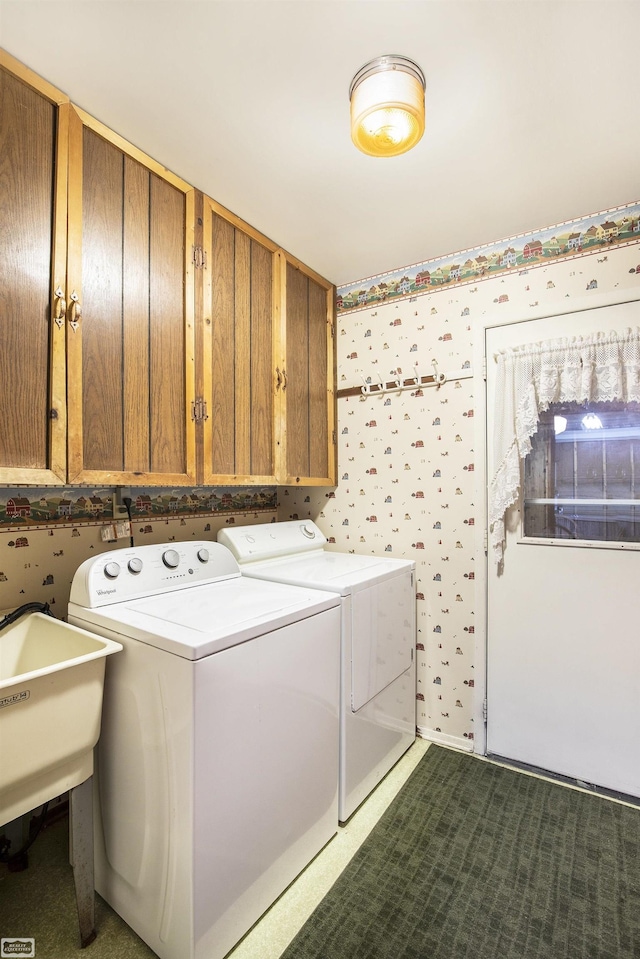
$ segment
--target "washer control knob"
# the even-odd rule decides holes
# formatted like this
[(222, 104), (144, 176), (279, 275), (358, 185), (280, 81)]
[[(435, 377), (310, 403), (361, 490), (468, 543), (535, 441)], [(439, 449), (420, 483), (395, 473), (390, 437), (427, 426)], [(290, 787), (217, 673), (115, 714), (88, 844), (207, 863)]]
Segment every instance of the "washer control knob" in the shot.
[(309, 539), (315, 539), (315, 531), (306, 524), (301, 525), (301, 530), (304, 536)]
[(165, 566), (171, 569), (178, 567), (180, 559), (177, 551), (173, 549), (169, 549), (164, 552), (162, 556), (163, 562)]
[(120, 567), (117, 562), (111, 561), (106, 564), (104, 569), (104, 573), (107, 578), (112, 579), (116, 579), (120, 572)]
[(204, 564), (208, 562), (209, 558), (209, 552), (207, 548), (202, 548), (197, 551), (197, 557), (200, 562)]
[(128, 563), (128, 568), (131, 573), (136, 574), (140, 573), (143, 567), (143, 563), (141, 559), (137, 557), (131, 558)]

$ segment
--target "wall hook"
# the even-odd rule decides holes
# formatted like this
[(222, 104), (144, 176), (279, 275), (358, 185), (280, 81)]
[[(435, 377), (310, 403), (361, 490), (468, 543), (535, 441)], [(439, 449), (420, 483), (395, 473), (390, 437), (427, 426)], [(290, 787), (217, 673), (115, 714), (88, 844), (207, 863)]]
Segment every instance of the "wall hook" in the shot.
[(438, 365), (436, 360), (432, 358), (432, 365), (434, 369), (434, 383), (438, 389), (446, 380), (446, 374), (438, 372)]

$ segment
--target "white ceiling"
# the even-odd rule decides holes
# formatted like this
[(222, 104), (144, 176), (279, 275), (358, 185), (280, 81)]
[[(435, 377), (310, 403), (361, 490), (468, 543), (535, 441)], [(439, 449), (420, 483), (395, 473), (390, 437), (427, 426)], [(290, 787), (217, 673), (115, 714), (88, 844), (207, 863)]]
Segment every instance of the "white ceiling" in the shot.
[[(639, 199), (640, 5), (636, 0), (424, 0), (417, 2), (370, 0), (122, 0), (1, 0), (0, 45), (70, 96), (72, 100), (188, 181), (213, 197), (338, 285)], [(427, 78), (427, 131), (414, 151), (391, 160), (361, 156), (349, 140), (348, 87), (354, 73), (367, 61), (386, 52), (408, 56), (420, 64)]]

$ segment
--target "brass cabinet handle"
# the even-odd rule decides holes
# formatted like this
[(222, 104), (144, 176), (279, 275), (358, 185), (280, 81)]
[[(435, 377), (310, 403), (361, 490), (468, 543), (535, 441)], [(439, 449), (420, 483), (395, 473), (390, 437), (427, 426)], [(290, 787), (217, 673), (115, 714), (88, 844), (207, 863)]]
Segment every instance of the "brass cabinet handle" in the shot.
[(280, 389), (282, 382), (282, 375), (278, 367), (276, 367), (276, 391)]
[(57, 286), (54, 292), (54, 319), (59, 329), (62, 326), (67, 308), (66, 300), (64, 298), (64, 292), (60, 286)]
[(75, 333), (79, 325), (79, 322), (82, 317), (82, 309), (77, 292), (74, 290), (69, 297), (71, 301), (69, 311), (69, 325)]
[(282, 376), (283, 383), (282, 387), (283, 391), (285, 391), (287, 387), (287, 375), (285, 370), (283, 367)]

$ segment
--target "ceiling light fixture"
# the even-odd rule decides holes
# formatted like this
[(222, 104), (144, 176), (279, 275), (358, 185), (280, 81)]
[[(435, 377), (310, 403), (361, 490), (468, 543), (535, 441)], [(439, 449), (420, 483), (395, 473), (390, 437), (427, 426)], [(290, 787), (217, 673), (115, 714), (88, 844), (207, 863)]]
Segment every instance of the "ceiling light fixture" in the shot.
[(368, 156), (389, 157), (404, 153), (417, 144), (423, 135), (425, 123), (425, 77), (419, 66), (403, 56), (386, 55), (368, 62), (357, 73), (351, 83), (349, 91), (351, 114), (351, 136), (356, 147)]

